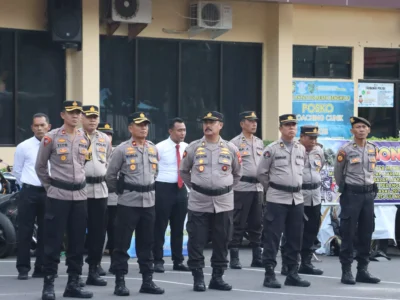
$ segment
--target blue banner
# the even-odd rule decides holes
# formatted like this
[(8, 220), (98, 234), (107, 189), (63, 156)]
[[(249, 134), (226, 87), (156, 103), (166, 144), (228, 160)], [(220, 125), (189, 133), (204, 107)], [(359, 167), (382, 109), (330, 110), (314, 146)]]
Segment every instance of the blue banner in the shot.
[[(378, 186), (379, 192), (375, 200), (375, 203), (381, 205), (393, 205), (400, 204), (400, 142), (380, 141), (370, 141), (377, 146), (379, 150), (376, 159), (377, 163), (376, 163), (374, 179)], [(326, 161), (327, 162), (321, 172), (322, 183), (321, 190), (321, 196), (323, 204), (337, 204), (339, 200), (338, 188), (333, 175), (334, 168), (333, 168), (338, 150), (349, 140), (327, 139), (318, 139), (318, 143), (322, 143)]]
[(320, 137), (331, 138), (351, 138), (350, 128), (351, 128), (349, 119), (354, 114), (354, 86), (353, 82), (311, 81), (293, 81), (292, 91), (293, 95), (293, 114), (296, 114), (298, 121), (298, 137), (300, 134), (300, 127), (304, 125), (316, 125), (319, 127)]

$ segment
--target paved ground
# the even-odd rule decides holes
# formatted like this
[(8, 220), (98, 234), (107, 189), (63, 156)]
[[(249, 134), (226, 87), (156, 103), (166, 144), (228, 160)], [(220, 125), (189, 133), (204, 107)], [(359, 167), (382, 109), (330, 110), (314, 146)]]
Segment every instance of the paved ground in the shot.
[[(301, 300), (344, 299), (356, 299), (379, 300), (400, 299), (400, 256), (392, 256), (392, 261), (371, 262), (370, 269), (373, 273), (381, 277), (382, 281), (379, 285), (358, 284), (354, 286), (347, 286), (340, 284), (340, 268), (337, 257), (319, 257), (323, 262), (316, 262), (317, 266), (323, 268), (325, 272), (323, 276), (304, 276), (313, 284), (308, 288), (298, 288), (282, 286), (282, 289), (274, 290), (262, 287), (263, 270), (247, 267), (250, 265), (251, 249), (242, 249), (241, 258), (244, 270), (228, 270), (225, 274), (225, 280), (233, 285), (233, 291), (225, 292), (208, 290), (204, 293), (197, 293), (192, 291), (192, 277), (190, 273), (180, 272), (173, 272), (171, 263), (167, 257), (166, 268), (167, 272), (163, 274), (155, 274), (154, 278), (157, 284), (164, 288), (167, 292), (162, 296), (156, 296), (138, 293), (141, 282), (141, 277), (138, 271), (136, 260), (131, 259), (129, 274), (126, 279), (127, 285), (131, 292), (131, 296), (123, 298), (150, 299), (188, 299), (193, 300), (206, 298), (210, 299), (225, 299), (229, 300), (242, 299), (271, 299), (284, 300), (297, 299)], [(42, 279), (30, 279), (26, 281), (20, 281), (16, 280), (15, 258), (0, 260), (0, 300), (13, 299), (40, 299), (42, 284)], [(113, 276), (107, 276), (108, 286), (104, 287), (90, 287), (96, 299), (118, 299), (113, 295), (114, 281)], [(56, 281), (56, 290), (58, 299), (62, 299), (62, 293), (66, 284), (65, 263), (61, 263), (59, 272), (60, 276)], [(205, 268), (206, 285), (210, 278), (211, 268)], [(103, 266), (107, 270), (109, 266), (109, 258), (105, 256)], [(285, 278), (278, 273), (277, 279), (283, 283)], [(207, 250), (208, 263), (211, 250)], [(85, 276), (88, 268), (85, 266)], [(279, 264), (276, 271), (280, 271)]]

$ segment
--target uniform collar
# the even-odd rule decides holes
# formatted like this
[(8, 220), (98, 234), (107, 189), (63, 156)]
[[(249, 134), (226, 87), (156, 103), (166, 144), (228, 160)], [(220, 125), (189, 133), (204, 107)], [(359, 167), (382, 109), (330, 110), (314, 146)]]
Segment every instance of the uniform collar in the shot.
[[(224, 147), (225, 144), (224, 143), (222, 138), (221, 137), (220, 135), (219, 138), (219, 139), (217, 143), (220, 147)], [(203, 147), (207, 145), (207, 143), (205, 138), (203, 135), (203, 138), (201, 140), (201, 144)]]

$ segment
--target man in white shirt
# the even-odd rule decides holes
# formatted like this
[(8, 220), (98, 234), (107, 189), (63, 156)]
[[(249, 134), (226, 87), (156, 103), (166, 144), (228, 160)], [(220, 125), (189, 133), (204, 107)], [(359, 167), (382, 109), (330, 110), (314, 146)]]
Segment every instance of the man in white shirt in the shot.
[(29, 272), (31, 268), (30, 261), (30, 251), (35, 219), (37, 219), (38, 230), (37, 237), (36, 261), (32, 277), (44, 277), (42, 268), (43, 266), (43, 224), (46, 195), (46, 192), (37, 175), (35, 169), (36, 160), (41, 140), (51, 127), (48, 116), (41, 113), (33, 115), (33, 122), (31, 128), (35, 135), (21, 143), (17, 146), (14, 159), (13, 173), (22, 189), (20, 193), (20, 198), (18, 202), (18, 229), (17, 261), (16, 266), (19, 273), (18, 280), (27, 280)]
[(154, 271), (160, 273), (164, 273), (163, 247), (165, 240), (165, 233), (169, 221), (171, 231), (170, 240), (173, 265), (173, 270), (182, 271), (189, 271), (188, 267), (183, 264), (184, 258), (182, 253), (184, 224), (187, 212), (188, 197), (187, 190), (179, 174), (179, 163), (188, 144), (184, 142), (186, 134), (186, 128), (182, 119), (175, 118), (170, 121), (169, 128), (170, 137), (156, 145), (159, 155), (159, 169), (156, 181), (156, 192), (155, 197), (156, 219), (154, 229), (154, 244), (153, 248), (154, 262)]

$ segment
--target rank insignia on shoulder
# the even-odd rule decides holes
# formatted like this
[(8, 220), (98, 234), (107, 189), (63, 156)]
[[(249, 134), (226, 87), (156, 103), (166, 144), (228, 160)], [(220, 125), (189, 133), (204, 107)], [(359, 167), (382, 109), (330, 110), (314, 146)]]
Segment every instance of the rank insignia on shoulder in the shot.
[(269, 151), (265, 151), (264, 153), (264, 157), (266, 158), (270, 158), (271, 157), (271, 153)]
[(237, 151), (236, 154), (238, 158), (239, 163), (241, 164), (242, 162), (242, 158), (239, 151)]
[(284, 147), (284, 143), (282, 142), (280, 142), (280, 147), (283, 148)]
[(187, 155), (187, 151), (185, 150), (183, 154), (183, 158), (185, 158)]

